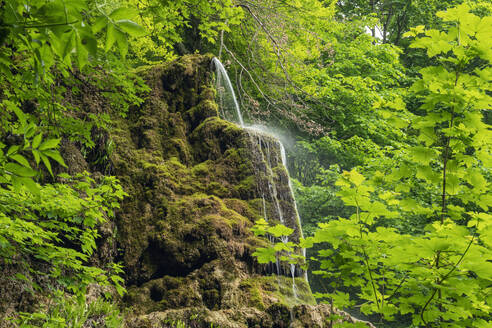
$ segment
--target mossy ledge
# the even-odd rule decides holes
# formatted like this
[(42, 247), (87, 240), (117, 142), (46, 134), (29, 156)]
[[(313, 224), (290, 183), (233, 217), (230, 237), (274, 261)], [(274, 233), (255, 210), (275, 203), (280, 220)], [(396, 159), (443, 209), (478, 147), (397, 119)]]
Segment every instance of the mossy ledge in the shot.
[(193, 55), (183, 57), (172, 63), (141, 71), (151, 89), (143, 105), (130, 110), (127, 118), (113, 117), (114, 127), (109, 136), (116, 146), (110, 157), (112, 171), (120, 180), (129, 196), (124, 200), (115, 220), (118, 252), (116, 259), (124, 263), (128, 294), (122, 299), (124, 307), (129, 308), (126, 327), (165, 327), (174, 320), (180, 320), (195, 327), (241, 327), (326, 327), (325, 318), (332, 312), (327, 306), (316, 306), (309, 287), (302, 278), (296, 278), (299, 298), (293, 298), (290, 277), (264, 275), (268, 268), (257, 264), (252, 255), (256, 247), (265, 244), (265, 240), (254, 236), (250, 230), (255, 221), (262, 217), (263, 203), (258, 194), (258, 182), (250, 153), (250, 137), (244, 129), (219, 118), (210, 68), (211, 56)]

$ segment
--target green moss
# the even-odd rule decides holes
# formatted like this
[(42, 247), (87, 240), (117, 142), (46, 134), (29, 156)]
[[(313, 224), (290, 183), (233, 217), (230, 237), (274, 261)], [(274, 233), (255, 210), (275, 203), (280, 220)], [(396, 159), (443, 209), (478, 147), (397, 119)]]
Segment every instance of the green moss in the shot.
[(235, 124), (224, 120), (217, 116), (218, 117), (210, 117), (206, 119), (201, 123), (199, 125), (196, 129), (197, 132), (203, 132), (212, 133), (216, 131), (222, 130), (230, 132), (233, 131), (238, 133), (242, 133), (242, 128)]
[(240, 127), (233, 123), (228, 122), (218, 117), (209, 117), (202, 122), (192, 133), (191, 138), (194, 144), (195, 154), (202, 154), (208, 158), (211, 156), (218, 158), (222, 156), (222, 153), (229, 149), (235, 147), (234, 142), (241, 139), (241, 136), (244, 137), (245, 133)]
[(241, 198), (246, 199), (248, 199), (253, 198), (256, 193), (257, 185), (255, 176), (252, 175), (247, 177), (242, 180), (235, 186), (234, 187), (235, 191), (239, 194)]
[(259, 283), (258, 280), (252, 278), (248, 278), (241, 281), (240, 286), (241, 289), (247, 292), (248, 300), (248, 305), (252, 307), (254, 307), (260, 310), (265, 310), (265, 305), (263, 302), (263, 298), (259, 287)]
[(272, 172), (276, 178), (288, 176), (288, 174), (285, 167), (282, 165), (280, 165), (273, 168), (272, 167)]
[[(197, 126), (206, 119), (210, 117), (218, 117), (218, 106), (213, 99), (212, 97), (201, 102), (196, 106), (193, 107), (186, 112), (186, 116), (192, 127), (193, 128)], [(206, 88), (202, 93), (202, 95), (206, 95), (208, 90)], [(211, 96), (206, 96), (207, 98)]]
[[(224, 200), (218, 197), (201, 193), (196, 193), (189, 196), (185, 196), (173, 202), (168, 204), (168, 212), (167, 221), (180, 223), (189, 222), (207, 221), (222, 237), (227, 236), (231, 239), (233, 231), (238, 232), (242, 234), (246, 233), (246, 229), (252, 225), (251, 220), (247, 217), (243, 216), (233, 209), (229, 208)], [(240, 199), (236, 202), (232, 202), (228, 199), (227, 203), (241, 204)], [(226, 226), (229, 227), (229, 230), (223, 228)], [(250, 212), (249, 214), (255, 215)]]
[(229, 150), (228, 148), (224, 154), (225, 161), (226, 160), (230, 162), (237, 163), (238, 163), (242, 162), (244, 158), (240, 156), (238, 149), (234, 148), (230, 148)]
[(207, 193), (223, 197), (228, 195), (229, 191), (229, 190), (223, 183), (214, 181), (207, 184), (206, 189)]
[(212, 160), (208, 160), (194, 166), (191, 170), (192, 174), (195, 176), (200, 177), (204, 177), (208, 175), (213, 168), (214, 162), (210, 161)]
[(192, 157), (190, 147), (188, 143), (184, 139), (180, 138), (170, 138), (169, 141), (169, 145), (172, 146), (172, 147), (169, 153), (175, 156), (179, 156), (181, 162), (186, 163), (191, 163), (192, 159)]
[(296, 284), (296, 290), (297, 298), (292, 287), (292, 278), (283, 276), (264, 276), (257, 278), (259, 288), (262, 290), (265, 304), (281, 303), (290, 308), (295, 305), (302, 304), (316, 305), (316, 301), (312, 295), (310, 288), (306, 281), (302, 278), (295, 278)]
[(244, 200), (233, 198), (227, 198), (223, 200), (226, 206), (229, 208), (233, 210), (242, 216), (247, 218), (252, 222), (254, 222), (262, 218), (257, 208), (253, 207), (250, 203)]
[(305, 304), (315, 305), (316, 301), (312, 295), (309, 286), (303, 278), (295, 278), (297, 298), (294, 294), (292, 287), (292, 278), (281, 276), (262, 276), (242, 280), (239, 286), (239, 288), (247, 292), (249, 306), (264, 310), (274, 304), (281, 304), (288, 308), (291, 308), (296, 305)]
[(241, 180), (245, 176), (254, 174), (252, 160), (251, 162), (250, 154), (249, 150), (245, 148), (228, 148), (224, 153), (221, 161), (221, 165), (235, 169), (237, 174), (237, 178)]
[(169, 204), (167, 220), (174, 222), (192, 222), (207, 214), (220, 212), (219, 211), (222, 205), (219, 199), (213, 196), (210, 196), (203, 193), (195, 193), (188, 196), (184, 196)]
[(250, 306), (258, 308), (260, 310), (264, 310), (265, 308), (265, 306), (262, 300), (262, 297), (260, 291), (258, 287), (253, 287), (255, 288), (250, 289), (250, 302), (249, 304)]

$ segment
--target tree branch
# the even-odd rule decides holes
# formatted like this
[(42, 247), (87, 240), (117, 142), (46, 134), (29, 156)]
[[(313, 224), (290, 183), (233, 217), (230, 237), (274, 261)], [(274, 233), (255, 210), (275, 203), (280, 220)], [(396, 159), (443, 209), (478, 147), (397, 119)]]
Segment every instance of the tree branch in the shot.
[(15, 23), (13, 24), (0, 24), (0, 27), (12, 27), (31, 28), (44, 28), (61, 26), (70, 25), (78, 22), (80, 21), (76, 20), (71, 22), (58, 23), (39, 25), (24, 25)]

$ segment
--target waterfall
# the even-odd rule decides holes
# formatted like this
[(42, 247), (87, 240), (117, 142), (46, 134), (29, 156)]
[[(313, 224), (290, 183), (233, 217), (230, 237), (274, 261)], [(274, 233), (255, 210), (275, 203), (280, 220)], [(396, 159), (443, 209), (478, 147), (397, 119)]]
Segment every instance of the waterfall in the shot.
[(215, 68), (216, 76), (216, 89), (217, 91), (219, 108), (221, 112), (221, 117), (231, 122), (238, 123), (242, 128), (244, 125), (244, 123), (240, 109), (235, 93), (228, 75), (222, 63), (215, 57), (212, 60), (212, 64)]
[[(257, 125), (245, 125), (242, 116), (231, 82), (223, 65), (217, 58), (213, 58), (212, 63), (216, 73), (216, 83), (218, 103), (221, 117), (227, 120), (238, 124), (245, 129), (249, 137), (251, 156), (257, 182), (257, 191), (263, 202), (263, 212), (265, 220), (275, 220), (295, 230), (294, 235), (290, 237), (296, 239), (302, 238), (302, 226), (294, 196), (292, 186), (287, 169), (287, 161), (284, 144), (268, 128)], [(290, 263), (289, 267), (292, 278), (292, 288), (294, 297), (297, 298), (297, 290), (295, 282), (296, 265)], [(277, 275), (282, 274), (278, 258), (276, 263)], [(286, 237), (281, 240), (286, 244), (290, 239)], [(307, 282), (307, 272), (303, 273)], [(302, 253), (305, 257), (305, 249)]]

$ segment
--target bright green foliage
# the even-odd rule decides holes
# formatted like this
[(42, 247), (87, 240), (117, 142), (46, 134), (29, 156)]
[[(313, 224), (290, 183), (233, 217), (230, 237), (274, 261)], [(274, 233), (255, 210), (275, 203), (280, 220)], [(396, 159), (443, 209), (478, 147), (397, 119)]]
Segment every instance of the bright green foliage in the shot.
[(138, 16), (134, 20), (146, 28), (148, 33), (132, 42), (130, 52), (138, 63), (153, 64), (175, 59), (178, 54), (189, 53), (202, 50), (208, 45), (213, 45), (218, 42), (220, 31), (230, 32), (230, 26), (238, 25), (243, 17), (243, 10), (230, 0), (216, 0), (212, 1), (198, 0), (183, 0), (162, 2), (158, 0), (120, 0), (121, 4), (137, 9)]
[(43, 327), (58, 328), (70, 327), (77, 328), (87, 327), (87, 325), (95, 326), (105, 328), (119, 328), (123, 326), (123, 319), (119, 310), (114, 303), (99, 298), (88, 303), (85, 295), (81, 293), (77, 296), (68, 297), (59, 291), (53, 295), (51, 306), (42, 309), (42, 312), (30, 313), (21, 313), (20, 317), (14, 320), (19, 328)]
[[(490, 128), (484, 121), (484, 112), (492, 108), (491, 89), (492, 16), (481, 18), (470, 13), (468, 6), (462, 5), (437, 14), (448, 28), (444, 31), (430, 30), (420, 27), (413, 29), (407, 36), (418, 36), (411, 46), (423, 48), (436, 64), (422, 69), (410, 92), (418, 99), (419, 107), (415, 114), (405, 113), (405, 108), (384, 102), (378, 106), (388, 119), (403, 113), (410, 124), (399, 125), (415, 137), (412, 143), (394, 152), (391, 167), (384, 162), (368, 178), (355, 169), (344, 173), (336, 184), (341, 188), (337, 195), (355, 212), (348, 217), (320, 224), (318, 230), (302, 246), (311, 243), (330, 246), (317, 252), (320, 270), (314, 273), (326, 277), (335, 291), (317, 296), (331, 299), (337, 306), (351, 305), (347, 294), (340, 292), (348, 287), (357, 289), (357, 295), (351, 295), (352, 301), (359, 302), (364, 313), (377, 313), (385, 320), (393, 320), (396, 315), (411, 315), (415, 327), (488, 327), (491, 323), (492, 250), (491, 239), (492, 217), (489, 212), (492, 201), (490, 194), (491, 137)], [(422, 227), (410, 235), (405, 233), (417, 217)]]
[(55, 149), (60, 141), (60, 139), (47, 139), (43, 140), (43, 135), (39, 132), (35, 135), (38, 128), (34, 123), (27, 123), (26, 118), (22, 112), (18, 108), (13, 107), (19, 118), (18, 122), (18, 126), (12, 126), (11, 133), (25, 136), (20, 144), (8, 146), (0, 142), (0, 183), (10, 185), (19, 188), (25, 185), (34, 195), (39, 195), (39, 190), (32, 178), (37, 176), (38, 172), (32, 168), (30, 163), (22, 153), (30, 152), (37, 166), (42, 161), (45, 166), (51, 175), (53, 175), (51, 166), (50, 159), (57, 161), (61, 165), (65, 166), (63, 159)]
[(245, 18), (240, 28), (233, 28), (230, 34), (225, 34), (221, 61), (231, 63), (230, 74), (238, 84), (241, 105), (251, 121), (272, 121), (278, 126), (313, 136), (330, 135), (334, 140), (347, 139), (355, 135), (362, 137), (384, 135), (383, 131), (392, 134), (374, 119), (371, 104), (379, 98), (393, 98), (391, 88), (398, 86), (403, 76), (403, 69), (398, 60), (399, 50), (391, 45), (379, 45), (374, 43), (372, 38), (364, 32), (368, 21), (364, 19), (347, 22), (334, 21), (335, 1), (302, 0), (284, 6), (280, 1), (264, 0), (244, 4)]
[[(86, 174), (82, 174), (73, 178), (66, 174), (58, 176), (64, 179), (62, 183), (41, 185), (37, 181), (40, 176), (41, 162), (53, 177), (52, 165), (53, 161), (66, 166), (57, 148), (61, 139), (45, 138), (36, 124), (29, 122), (28, 117), (12, 103), (4, 101), (17, 116), (17, 120), (12, 124), (8, 125), (10, 134), (20, 136), (18, 144), (0, 144), (0, 259), (6, 263), (21, 265), (27, 274), (20, 274), (16, 277), (27, 282), (30, 288), (38, 289), (42, 288), (36, 283), (37, 268), (32, 266), (32, 259), (49, 265), (49, 276), (55, 281), (68, 289), (77, 290), (80, 286), (95, 282), (102, 284), (114, 284), (120, 293), (124, 292), (119, 275), (122, 270), (116, 265), (104, 269), (87, 266), (87, 261), (95, 250), (95, 241), (98, 236), (97, 227), (113, 214), (113, 209), (119, 207), (119, 202), (125, 194), (114, 177), (106, 177), (97, 182)], [(72, 247), (64, 247), (65, 241), (69, 241)], [(112, 277), (107, 276), (107, 272), (112, 272)]]
[[(1, 127), (7, 127), (13, 123), (13, 110), (26, 112), (27, 120), (39, 126), (42, 132), (48, 126), (57, 134), (64, 134), (90, 145), (85, 135), (83, 140), (81, 124), (91, 128), (87, 121), (80, 122), (75, 115), (66, 115), (67, 111), (78, 111), (63, 100), (69, 92), (77, 93), (79, 82), (93, 83), (108, 90), (109, 102), (114, 102), (114, 92), (118, 91), (121, 95), (118, 99), (118, 110), (124, 113), (130, 104), (142, 102), (135, 94), (143, 88), (137, 83), (133, 83), (134, 79), (123, 62), (110, 51), (114, 49), (124, 56), (128, 48), (128, 40), (133, 37), (141, 36), (144, 30), (130, 19), (135, 11), (125, 8), (96, 4), (89, 0), (63, 1), (28, 1), (14, 0), (0, 7), (0, 82), (3, 87), (0, 94), (0, 107), (2, 111), (0, 117)], [(88, 76), (82, 81), (78, 75), (83, 72)], [(112, 73), (98, 73), (102, 67)], [(35, 114), (29, 107), (35, 107)], [(125, 76), (121, 76), (121, 72), (125, 72)]]
[(252, 230), (256, 236), (267, 236), (270, 242), (269, 247), (263, 247), (257, 248), (253, 255), (257, 257), (259, 263), (267, 263), (274, 262), (278, 259), (291, 263), (297, 263), (300, 256), (294, 253), (294, 247), (296, 244), (288, 240), (288, 236), (292, 234), (294, 230), (280, 224), (273, 226), (269, 226), (267, 222), (263, 219), (255, 221), (255, 225)]
[[(119, 7), (107, 8), (88, 0), (65, 1), (61, 0), (31, 1), (13, 0), (0, 4), (0, 109), (0, 262), (17, 267), (20, 271), (14, 279), (22, 280), (29, 290), (49, 293), (58, 287), (75, 293), (88, 284), (114, 285), (121, 295), (124, 291), (121, 266), (109, 262), (107, 269), (89, 266), (89, 260), (95, 250), (99, 226), (111, 217), (125, 194), (115, 177), (92, 178), (86, 173), (72, 177), (66, 174), (55, 175), (66, 166), (58, 149), (62, 137), (79, 143), (88, 150), (95, 145), (90, 135), (92, 127), (104, 128), (104, 121), (96, 114), (87, 114), (90, 123), (77, 118), (77, 111), (63, 99), (69, 91), (73, 96), (78, 92), (77, 83), (70, 80), (85, 71), (89, 77), (98, 75), (96, 66), (122, 66), (121, 61), (110, 63), (100, 58), (114, 58), (114, 48), (124, 57), (127, 51), (129, 38), (142, 35), (145, 30), (131, 20), (132, 11)], [(122, 112), (132, 103), (141, 101), (129, 79), (106, 74), (105, 81), (113, 83), (115, 89), (122, 84), (127, 87), (128, 100), (123, 100), (127, 107), (120, 106)], [(46, 277), (41, 285), (40, 276)]]
[(372, 35), (380, 37), (382, 42), (390, 42), (398, 45), (405, 42), (403, 35), (410, 27), (418, 25), (425, 25), (429, 27), (439, 27), (440, 22), (435, 15), (435, 13), (463, 2), (459, 0), (415, 0), (411, 1), (401, 0), (375, 0), (371, 1), (359, 0), (352, 0), (354, 1), (339, 2), (340, 13), (348, 17), (364, 17), (368, 15), (372, 15), (378, 19), (370, 25)]
[(11, 61), (9, 57), (14, 49), (26, 59), (23, 64), (34, 67), (35, 73), (39, 76), (46, 74), (56, 64), (57, 69), (62, 70), (71, 69), (73, 59), (80, 70), (88, 64), (90, 57), (96, 57), (98, 48), (97, 33), (105, 28), (105, 51), (109, 51), (116, 42), (121, 55), (127, 52), (127, 35), (138, 36), (145, 33), (144, 29), (129, 19), (129, 11), (122, 8), (117, 8), (108, 15), (103, 11), (99, 5), (93, 6), (91, 2), (86, 0), (65, 1), (61, 0), (49, 1), (33, 1), (14, 0), (1, 7), (0, 17), (2, 24), (2, 43), (13, 44), (11, 48), (3, 47), (0, 55), (2, 72), (8, 74), (11, 67), (7, 64)]
[(338, 180), (341, 170), (337, 165), (333, 165), (328, 169), (320, 168), (319, 172), (316, 176), (316, 179), (313, 184), (308, 184), (306, 187), (297, 180), (293, 180), (293, 186), (296, 197), (296, 204), (301, 214), (303, 229), (304, 236), (311, 236), (316, 230), (319, 223), (335, 219), (339, 216), (349, 216), (352, 212), (351, 208), (344, 207), (343, 201), (335, 195), (339, 187), (334, 184)]
[[(22, 264), (27, 270), (29, 276), (22, 275), (17, 278), (30, 282), (34, 289), (41, 288), (35, 283), (36, 268), (31, 266), (31, 258), (49, 265), (49, 275), (53, 280), (69, 289), (74, 289), (95, 282), (102, 284), (114, 283), (122, 294), (121, 279), (117, 276), (108, 276), (107, 272), (121, 273), (120, 267), (97, 268), (88, 266), (87, 261), (93, 253), (96, 247), (95, 239), (99, 236), (97, 226), (106, 221), (106, 217), (111, 217), (113, 209), (119, 207), (118, 201), (123, 197), (124, 193), (115, 178), (107, 177), (98, 183), (86, 175), (79, 175), (73, 178), (67, 175), (60, 175), (65, 179), (63, 184), (42, 185), (32, 182), (37, 191), (35, 195), (25, 188), (12, 185), (0, 189), (0, 258), (8, 263)], [(63, 243), (68, 240), (73, 247), (67, 248)]]
[[(83, 154), (91, 153), (97, 142), (97, 131), (110, 129), (111, 118), (102, 106), (89, 113), (76, 107), (65, 99), (77, 99), (89, 86), (100, 91), (111, 110), (124, 116), (148, 89), (132, 70), (138, 65), (165, 62), (185, 53), (212, 51), (230, 68), (231, 77), (237, 84), (242, 105), (252, 121), (273, 121), (303, 137), (314, 136), (319, 139), (300, 142), (291, 172), (302, 184), (296, 185), (311, 237), (296, 245), (287, 239), (292, 230), (280, 225), (271, 227), (264, 221), (258, 221), (254, 233), (268, 236), (270, 245), (255, 252), (261, 264), (281, 259), (290, 263), (302, 263), (297, 247), (317, 247), (319, 269), (316, 273), (327, 278), (333, 289), (317, 296), (330, 299), (340, 308), (357, 302), (365, 313), (379, 313), (385, 321), (403, 315), (413, 316), (414, 326), (443, 327), (484, 327), (490, 324), (490, 266), (492, 231), (490, 211), (490, 130), (483, 112), (491, 109), (491, 37), (490, 1), (384, 0), (367, 1), (269, 0), (247, 1), (223, 0), (129, 0), (107, 1), (79, 0), (10, 0), (0, 3), (0, 225), (0, 260), (23, 267), (15, 279), (25, 280), (32, 289), (40, 289), (38, 275), (49, 275), (51, 288), (62, 287), (80, 294), (87, 283), (112, 284), (122, 293), (121, 267), (95, 268), (86, 264), (95, 250), (98, 226), (111, 216), (124, 194), (115, 178), (57, 175), (65, 164), (57, 148), (63, 139), (79, 144)], [(88, 317), (83, 300), (63, 300), (50, 313), (26, 315), (24, 325), (79, 325)], [(100, 157), (89, 164), (101, 166), (108, 161), (113, 141), (106, 140)], [(373, 39), (365, 30), (378, 24), (384, 29), (382, 43)], [(405, 75), (407, 68), (414, 75), (424, 66), (408, 92), (399, 89), (413, 82)], [(472, 7), (462, 6), (434, 15), (436, 11), (464, 1)], [(409, 26), (421, 24), (408, 34), (416, 39), (402, 37)], [(47, 271), (39, 272), (33, 261), (42, 262)], [(325, 216), (326, 220), (315, 230), (317, 218)], [(404, 51), (384, 42), (404, 45)], [(398, 58), (403, 55), (406, 69)]]

